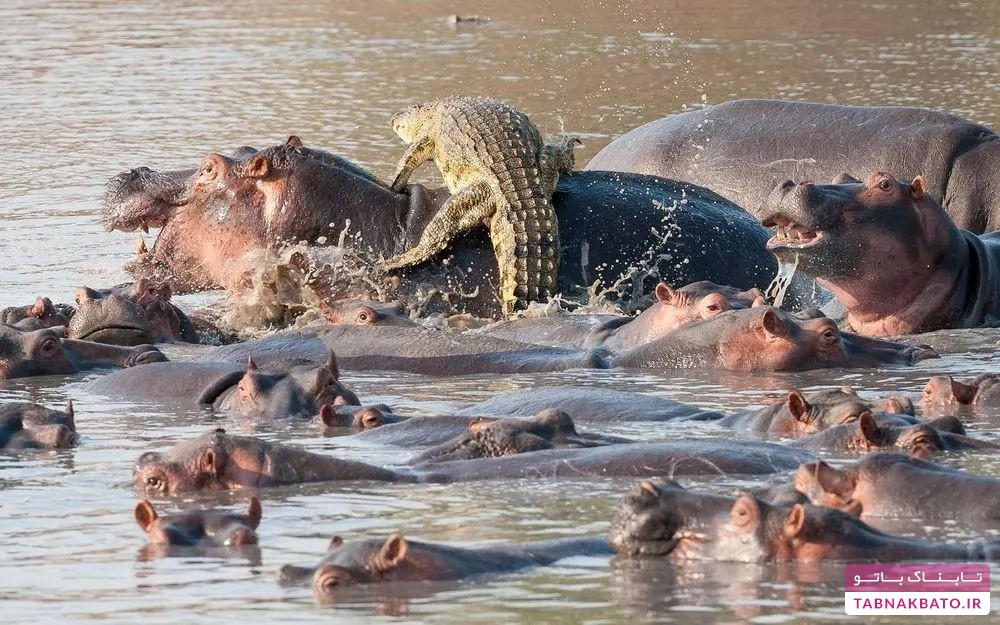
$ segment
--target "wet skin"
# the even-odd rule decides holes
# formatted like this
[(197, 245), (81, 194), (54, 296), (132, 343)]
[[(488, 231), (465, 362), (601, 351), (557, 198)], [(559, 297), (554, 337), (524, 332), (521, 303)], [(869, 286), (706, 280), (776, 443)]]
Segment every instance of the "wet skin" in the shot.
[(958, 381), (949, 376), (936, 376), (931, 378), (923, 390), (921, 399), (925, 408), (948, 409), (954, 409), (969, 405), (980, 407), (987, 407), (1000, 405), (1000, 374), (986, 373), (977, 376), (965, 382)]
[(331, 597), (339, 589), (355, 585), (398, 582), (455, 580), (476, 576), (505, 573), (538, 566), (545, 566), (565, 558), (577, 556), (609, 556), (614, 553), (607, 541), (599, 537), (562, 539), (474, 548), (468, 548), (407, 540), (401, 534), (392, 534), (387, 539), (344, 542), (338, 535), (332, 538), (326, 555), (315, 567), (284, 566), (279, 573), (279, 582), (287, 583), (310, 580), (318, 598)]
[(75, 373), (82, 370), (107, 366), (128, 367), (166, 361), (166, 357), (152, 345), (143, 345), (127, 348), (71, 339), (61, 339), (54, 329), (44, 329), (22, 332), (10, 326), (0, 325), (0, 379), (7, 379), (48, 375), (63, 375)]
[(310, 418), (320, 414), (325, 405), (332, 424), (340, 407), (361, 404), (356, 395), (340, 383), (338, 362), (332, 354), (328, 354), (326, 363), (319, 366), (276, 363), (274, 368), (259, 369), (251, 356), (244, 365), (210, 362), (205, 363), (177, 362), (157, 364), (148, 370), (129, 369), (98, 378), (88, 385), (88, 391), (105, 395), (150, 400), (191, 402), (197, 405), (211, 406), (217, 410), (261, 419), (280, 418)]
[(169, 285), (155, 282), (147, 278), (139, 278), (135, 284), (100, 291), (84, 287), (75, 294), (76, 309), (67, 327), (68, 337), (124, 346), (172, 341), (198, 343), (198, 335), (187, 316), (178, 308), (170, 303), (172, 293)]
[(621, 556), (665, 558), (672, 561), (703, 560), (749, 562), (790, 562), (807, 563), (831, 560), (892, 562), (919, 560), (994, 560), (1000, 556), (1000, 543), (992, 542), (964, 545), (930, 543), (884, 533), (839, 510), (803, 504), (768, 504), (746, 494), (736, 498), (704, 494), (686, 490), (676, 483), (656, 484), (646, 481), (634, 487), (625, 498), (612, 522), (609, 537), (612, 545)]
[(788, 470), (815, 458), (807, 453), (772, 444), (735, 441), (678, 440), (666, 443), (644, 443), (572, 449), (552, 449), (510, 456), (433, 463), (422, 467), (385, 468), (314, 453), (249, 437), (230, 436), (220, 429), (183, 442), (164, 452), (148, 452), (138, 459), (134, 473), (136, 488), (151, 495), (169, 495), (187, 492), (266, 487), (325, 481), (445, 482), (538, 477), (569, 477), (743, 474), (766, 474)]
[(798, 256), (800, 269), (829, 289), (847, 309), (847, 323), (854, 331), (867, 336), (886, 336), (917, 333), (947, 328), (965, 328), (1000, 325), (1000, 241), (993, 234), (980, 237), (958, 229), (935, 199), (926, 192), (923, 177), (901, 182), (885, 172), (875, 172), (863, 183), (846, 176), (829, 185), (787, 181), (774, 189), (763, 206), (762, 224), (776, 229), (767, 247), (781, 260), (791, 262)]
[[(289, 242), (338, 241), (350, 221), (349, 244), (358, 252), (379, 261), (410, 248), (418, 241), (425, 226), (447, 198), (447, 192), (410, 185), (405, 193), (395, 193), (358, 167), (332, 154), (288, 144), (232, 157), (210, 154), (194, 174), (187, 170), (160, 174), (127, 172), (109, 182), (106, 206), (107, 225), (126, 230), (138, 223), (164, 225), (152, 250), (129, 265), (135, 275), (167, 277), (177, 292), (223, 287), (232, 290), (244, 289), (243, 266), (226, 260), (243, 258), (248, 250), (279, 247)], [(559, 289), (566, 294), (576, 294), (595, 282), (609, 286), (643, 259), (684, 249), (689, 263), (661, 263), (661, 276), (679, 285), (706, 279), (744, 289), (766, 286), (774, 272), (774, 262), (761, 247), (767, 233), (746, 213), (707, 190), (659, 178), (598, 172), (562, 175), (553, 202), (559, 215), (563, 253)], [(448, 304), (438, 300), (428, 303), (441, 311), (455, 307), (484, 318), (500, 311), (495, 292), (481, 286), (496, 281), (495, 259), (484, 231), (454, 242), (454, 260), (446, 267), (437, 262), (399, 273), (403, 282), (392, 296), (411, 301), (422, 284), (447, 292), (475, 294)], [(654, 287), (653, 277), (637, 277), (630, 296), (636, 298)], [(339, 292), (340, 287), (331, 287), (330, 299), (365, 297), (366, 292)], [(652, 229), (663, 230), (666, 207), (672, 207), (666, 227), (677, 235), (666, 238), (652, 234)], [(722, 250), (740, 250), (741, 263), (731, 263)]]
[(395, 302), (390, 304), (368, 301), (343, 301), (330, 304), (322, 303), (323, 316), (332, 324), (339, 325), (384, 326), (407, 327), (421, 327), (418, 323), (407, 318), (402, 302)]
[(71, 400), (64, 411), (50, 409), (37, 404), (22, 402), (0, 404), (0, 449), (65, 449), (74, 446), (79, 440), (76, 432), (74, 408)]
[(851, 465), (836, 469), (822, 462), (805, 464), (798, 469), (794, 486), (815, 504), (841, 509), (863, 517), (893, 517), (916, 518), (930, 521), (954, 519), (970, 522), (1000, 522), (1000, 480), (953, 469), (899, 454), (872, 453)]
[(1000, 139), (988, 128), (947, 114), (927, 109), (892, 106), (865, 107), (776, 100), (737, 100), (657, 120), (629, 132), (609, 144), (589, 162), (585, 168), (642, 173), (689, 181), (710, 188), (760, 217), (759, 208), (775, 184), (787, 178), (829, 180), (842, 172), (863, 173), (883, 168), (909, 178), (923, 174), (932, 185), (927, 191), (942, 201), (952, 219), (961, 227), (977, 233), (1000, 231), (1000, 200), (996, 192), (1000, 167)]
[(9, 307), (0, 311), (0, 323), (12, 326), (23, 331), (28, 331), (47, 328), (64, 327), (68, 324), (69, 317), (64, 313), (68, 312), (54, 305), (49, 298), (38, 297), (34, 304), (21, 307)]
[(256, 545), (259, 539), (255, 531), (260, 522), (262, 512), (260, 501), (255, 497), (251, 497), (246, 512), (240, 513), (214, 509), (202, 510), (190, 510), (183, 512), (164, 515), (159, 515), (148, 500), (142, 499), (133, 512), (138, 525), (146, 532), (148, 544), (199, 548), (238, 547), (246, 545)]
[(888, 341), (879, 341), (840, 332), (833, 321), (824, 317), (804, 319), (769, 306), (760, 306), (749, 309), (728, 311), (708, 319), (687, 325), (662, 338), (611, 357), (612, 366), (632, 368), (715, 368), (730, 371), (801, 371), (813, 369), (839, 367), (872, 367), (887, 364), (912, 364), (918, 360), (937, 355), (929, 348)]

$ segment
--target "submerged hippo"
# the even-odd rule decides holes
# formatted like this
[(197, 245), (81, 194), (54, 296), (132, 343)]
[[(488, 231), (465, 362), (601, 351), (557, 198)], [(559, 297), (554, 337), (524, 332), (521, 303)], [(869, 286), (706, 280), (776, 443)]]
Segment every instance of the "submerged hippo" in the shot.
[(38, 297), (34, 304), (18, 307), (9, 307), (0, 311), (0, 323), (12, 326), (20, 330), (25, 331), (66, 326), (72, 311), (68, 306), (55, 306), (49, 298)]
[(961, 227), (980, 234), (1000, 229), (1000, 138), (988, 128), (947, 114), (921, 108), (848, 106), (773, 100), (739, 100), (662, 118), (631, 131), (609, 144), (590, 161), (585, 169), (631, 172), (684, 180), (708, 187), (756, 214), (774, 184), (786, 179), (829, 180), (841, 172), (893, 171), (909, 179), (922, 174), (935, 184), (928, 191), (940, 199), (953, 220)]
[[(360, 405), (358, 397), (341, 383), (337, 359), (331, 352), (323, 365), (294, 364), (271, 370), (260, 370), (251, 356), (244, 365), (215, 362), (172, 362), (149, 365), (150, 369), (140, 368), (123, 370), (96, 379), (87, 386), (88, 392), (109, 396), (139, 399), (147, 401), (170, 401), (212, 407), (220, 411), (260, 418), (310, 418), (320, 414), (324, 405), (334, 409), (347, 405)], [(338, 418), (327, 413), (327, 419), (332, 423)]]
[(946, 328), (966, 328), (1000, 325), (1000, 237), (992, 235), (980, 236), (958, 229), (934, 198), (926, 192), (924, 180), (919, 176), (908, 182), (895, 179), (892, 175), (877, 171), (864, 183), (845, 175), (840, 183), (828, 185), (787, 181), (774, 189), (763, 206), (762, 223), (777, 230), (767, 245), (780, 260), (790, 263), (799, 258), (799, 268), (829, 288), (846, 309), (848, 329), (871, 336), (910, 334)]
[(133, 512), (138, 525), (146, 532), (148, 544), (201, 548), (224, 547), (235, 547), (257, 544), (258, 538), (255, 530), (259, 525), (262, 514), (261, 502), (255, 497), (251, 497), (245, 512), (238, 513), (222, 510), (193, 510), (160, 516), (150, 502), (144, 499), (139, 502)]
[(393, 534), (384, 540), (368, 540), (346, 543), (338, 536), (334, 536), (324, 557), (316, 567), (284, 566), (279, 573), (279, 580), (282, 584), (310, 579), (319, 599), (328, 599), (339, 588), (363, 584), (411, 581), (440, 581), (511, 572), (533, 567), (548, 565), (562, 559), (578, 556), (610, 556), (614, 553), (606, 539), (598, 537), (561, 539), (475, 548), (460, 547), (406, 540), (401, 534)]
[[(393, 191), (359, 167), (329, 153), (308, 149), (297, 140), (261, 151), (244, 151), (233, 157), (209, 154), (198, 169), (158, 173), (142, 168), (116, 176), (107, 185), (105, 218), (108, 228), (163, 227), (151, 251), (131, 266), (136, 275), (167, 277), (177, 293), (212, 288), (244, 289), (240, 259), (250, 250), (279, 247), (287, 243), (343, 240), (359, 253), (379, 259), (396, 255), (416, 244), (426, 225), (447, 198), (447, 192), (410, 184), (404, 194)], [(623, 277), (635, 288), (634, 298), (648, 291), (657, 276), (680, 285), (704, 279), (745, 289), (767, 286), (776, 266), (763, 248), (767, 234), (745, 211), (705, 189), (650, 176), (597, 172), (562, 175), (552, 200), (558, 214), (563, 252), (558, 290), (570, 296), (595, 284), (605, 289)], [(449, 307), (485, 317), (498, 315), (500, 307), (494, 290), (486, 286), (497, 281), (495, 260), (486, 232), (478, 232), (454, 242), (452, 259), (405, 271), (397, 294), (407, 299), (421, 289), (455, 296)], [(355, 297), (356, 293), (336, 293), (336, 297)], [(732, 253), (739, 254), (740, 262), (732, 262)]]
[[(978, 440), (964, 435), (964, 428), (957, 422), (963, 433), (955, 433), (946, 429), (938, 429), (934, 421), (915, 423), (899, 422), (895, 415), (887, 415), (889, 419), (881, 420), (868, 412), (863, 412), (856, 421), (835, 426), (789, 443), (790, 447), (801, 449), (816, 450), (861, 452), (876, 451), (901, 452), (919, 458), (929, 458), (944, 451), (961, 451), (977, 449), (1000, 449), (1000, 445), (986, 441)], [(946, 428), (954, 428), (956, 420), (952, 417), (944, 417)]]
[(135, 485), (140, 491), (153, 495), (164, 495), (195, 491), (269, 487), (311, 482), (368, 480), (372, 481), (445, 483), (465, 481), (557, 477), (643, 477), (669, 475), (762, 474), (788, 471), (802, 463), (816, 460), (811, 454), (774, 444), (739, 441), (679, 440), (662, 443), (635, 443), (624, 445), (545, 450), (511, 456), (491, 457), (433, 463), (417, 467), (386, 468), (315, 453), (250, 437), (230, 436), (222, 429), (178, 444), (165, 452), (147, 452), (138, 459), (134, 472)]
[(657, 339), (688, 323), (712, 317), (728, 310), (746, 308), (763, 304), (763, 298), (759, 289), (744, 291), (706, 281), (701, 281), (676, 289), (661, 281), (654, 291), (655, 300), (651, 306), (635, 317), (619, 317), (604, 315), (568, 315), (508, 320), (486, 328), (478, 332), (501, 338), (528, 343), (555, 346), (601, 347), (616, 351), (633, 348)]
[(797, 390), (790, 391), (784, 400), (757, 410), (744, 411), (727, 416), (719, 421), (721, 425), (767, 437), (800, 436), (811, 434), (842, 424), (857, 421), (861, 414), (879, 412), (913, 416), (914, 408), (910, 400), (899, 395), (870, 400), (862, 398), (848, 386), (843, 388), (814, 391), (807, 394)]
[(75, 422), (75, 415), (72, 400), (63, 411), (50, 409), (35, 403), (19, 402), (0, 404), (0, 449), (65, 449), (74, 446), (78, 441)]
[(390, 304), (386, 304), (379, 302), (346, 300), (330, 303), (323, 303), (321, 307), (325, 318), (333, 325), (351, 325), (413, 327), (421, 327), (418, 323), (406, 316), (403, 304), (397, 301)]
[(99, 291), (84, 287), (75, 294), (76, 309), (68, 324), (67, 335), (71, 338), (125, 346), (172, 341), (198, 343), (198, 336), (192, 323), (180, 309), (170, 303), (171, 293), (169, 285), (156, 283), (147, 278), (141, 278), (133, 285)]
[(7, 325), (0, 325), (0, 380), (35, 376), (72, 374), (84, 369), (108, 366), (121, 367), (132, 367), (136, 365), (167, 361), (166, 357), (152, 345), (140, 345), (128, 348), (72, 339), (61, 339), (55, 330), (50, 328), (23, 332)]
[(659, 557), (674, 561), (697, 560), (748, 562), (816, 562), (829, 560), (886, 562), (947, 560), (970, 561), (994, 560), (1000, 557), (1000, 541), (987, 541), (965, 545), (931, 543), (884, 533), (839, 510), (803, 504), (772, 505), (745, 494), (736, 498), (687, 491), (675, 482), (659, 485), (646, 481), (634, 487), (622, 503), (612, 522), (609, 536), (611, 544), (620, 555), (634, 557)]
[(835, 322), (824, 317), (804, 319), (769, 306), (760, 306), (749, 309), (733, 310), (682, 327), (662, 338), (611, 357), (611, 365), (615, 367), (672, 369), (679, 368), (711, 368), (732, 371), (795, 371), (839, 367), (871, 367), (887, 364), (911, 364), (922, 359), (937, 356), (928, 348), (887, 341), (878, 342), (839, 331)]
[(992, 373), (981, 374), (966, 382), (956, 380), (949, 376), (936, 376), (930, 379), (922, 392), (922, 401), (927, 409), (931, 407), (953, 409), (963, 405), (973, 405), (979, 407), (1000, 405), (1000, 374)]
[(929, 520), (957, 520), (1000, 523), (1000, 480), (950, 468), (898, 454), (874, 453), (866, 456), (856, 463), (837, 469), (821, 461), (805, 464), (799, 468), (795, 478), (795, 488), (807, 496), (814, 504), (832, 507), (865, 517), (902, 517)]

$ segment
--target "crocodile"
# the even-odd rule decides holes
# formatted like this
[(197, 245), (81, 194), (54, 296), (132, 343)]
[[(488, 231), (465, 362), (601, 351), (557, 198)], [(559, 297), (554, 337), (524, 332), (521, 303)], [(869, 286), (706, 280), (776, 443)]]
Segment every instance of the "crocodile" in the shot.
[(522, 113), (498, 99), (475, 97), (453, 97), (412, 106), (390, 118), (393, 130), (409, 145), (399, 163), (392, 190), (403, 191), (414, 170), (430, 158), (435, 161), (452, 196), (428, 224), (415, 247), (384, 262), (387, 270), (422, 264), (444, 249), (455, 236), (480, 224), (488, 225), (500, 276), (500, 297), (504, 314), (508, 316), (532, 300), (538, 300), (555, 294), (560, 256), (558, 224), (551, 198), (561, 168), (565, 174), (572, 168), (575, 140), (567, 138), (558, 144), (544, 145), (537, 127)]

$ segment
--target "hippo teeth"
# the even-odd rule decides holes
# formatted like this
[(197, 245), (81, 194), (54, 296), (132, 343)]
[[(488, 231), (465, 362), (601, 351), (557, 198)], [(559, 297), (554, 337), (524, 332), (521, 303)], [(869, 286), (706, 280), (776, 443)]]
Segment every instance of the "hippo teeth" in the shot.
[(767, 248), (772, 249), (777, 247), (796, 248), (801, 248), (810, 247), (818, 243), (823, 237), (823, 232), (816, 232), (805, 226), (794, 222), (788, 222), (786, 223), (778, 223), (775, 227), (775, 235), (768, 241)]

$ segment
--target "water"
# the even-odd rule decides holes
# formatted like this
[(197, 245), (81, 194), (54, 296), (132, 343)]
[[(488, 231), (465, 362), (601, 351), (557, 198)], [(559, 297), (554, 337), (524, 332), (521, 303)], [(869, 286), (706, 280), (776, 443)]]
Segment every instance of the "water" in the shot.
[[(10, 0), (0, 4), (0, 133), (7, 169), (0, 190), (0, 305), (28, 303), (38, 293), (65, 302), (79, 285), (106, 286), (126, 279), (118, 268), (132, 254), (134, 235), (103, 232), (98, 219), (103, 181), (124, 167), (191, 167), (208, 151), (274, 143), (295, 132), (310, 144), (332, 149), (388, 177), (403, 147), (388, 127), (388, 115), (413, 102), (450, 94), (496, 94), (525, 109), (545, 132), (572, 131), (585, 138), (580, 164), (620, 133), (670, 112), (740, 97), (778, 97), (861, 104), (910, 104), (940, 108), (1000, 128), (1000, 5), (994, 2), (845, 0), (838, 3), (712, 0), (628, 3), (339, 0), (277, 5), (250, 0), (232, 6), (198, 2), (46, 2)], [(7, 382), (0, 389), (0, 401), (77, 402), (81, 447), (65, 452), (0, 456), (0, 595), (5, 622), (218, 622), (219, 618), (274, 622), (329, 620), (418, 622), (714, 623), (843, 621), (840, 565), (782, 568), (709, 563), (670, 567), (658, 562), (620, 562), (588, 557), (531, 572), (451, 585), (360, 589), (332, 608), (319, 608), (306, 588), (279, 588), (273, 574), (282, 564), (314, 562), (335, 532), (349, 538), (383, 536), (396, 530), (421, 539), (470, 544), (602, 533), (627, 481), (500, 483), (440, 486), (314, 486), (265, 493), (260, 562), (212, 558), (139, 559), (144, 537), (130, 516), (136, 495), (127, 485), (135, 457), (218, 424), (241, 427), (223, 418), (146, 404), (112, 403), (83, 394), (79, 378)], [(703, 372), (588, 372), (443, 380), (403, 375), (348, 375), (361, 397), (428, 414), (503, 390), (544, 383), (576, 383), (644, 391), (729, 411), (753, 405), (794, 385), (812, 388), (850, 384), (859, 389), (918, 393), (929, 374), (997, 370), (997, 331), (969, 331), (922, 337), (953, 353), (913, 368), (751, 377)], [(262, 436), (374, 462), (397, 462), (399, 450), (354, 447), (304, 426), (296, 430), (262, 430)], [(613, 433), (656, 439), (683, 436), (729, 436), (709, 426), (621, 425)], [(892, 528), (915, 536), (969, 538), (973, 531), (914, 522)], [(977, 435), (1000, 441), (1000, 414), (964, 414)], [(1000, 457), (976, 455), (946, 461), (1000, 476)], [(193, 503), (244, 505), (244, 495), (155, 502), (164, 510)], [(452, 27), (445, 18), (452, 13), (489, 15), (489, 24)], [(695, 485), (724, 493), (752, 483), (714, 478)], [(190, 305), (213, 299), (202, 295), (181, 299)]]

